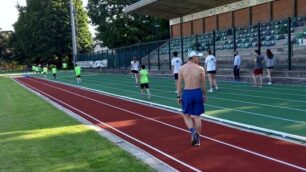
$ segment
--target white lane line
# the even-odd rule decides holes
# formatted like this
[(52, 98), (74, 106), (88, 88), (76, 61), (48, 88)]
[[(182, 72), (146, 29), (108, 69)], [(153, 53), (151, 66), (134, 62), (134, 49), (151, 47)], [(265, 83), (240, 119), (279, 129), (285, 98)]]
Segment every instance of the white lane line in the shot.
[[(279, 136), (280, 137), (275, 137), (278, 139), (297, 144), (301, 144), (302, 141), (302, 145), (306, 146), (303, 144), (306, 140), (306, 138), (301, 136), (296, 135), (277, 131), (269, 129), (245, 124), (232, 121), (224, 119), (203, 114), (203, 116), (202, 114), (203, 120), (207, 120), (216, 124), (237, 129), (243, 131), (252, 132), (250, 133), (260, 134), (267, 133)], [(100, 90), (89, 88), (91, 87), (85, 87), (83, 86), (70, 84), (62, 81), (51, 81), (57, 83), (58, 83), (76, 88), (80, 88), (80, 89), (95, 93), (106, 95), (114, 98), (118, 98), (124, 100), (134, 103), (137, 103), (142, 105), (151, 107), (153, 106), (159, 109), (177, 113), (181, 113), (182, 109), (171, 106), (164, 105), (157, 103), (152, 102), (148, 100), (145, 100), (137, 98), (131, 98), (136, 95), (134, 94), (125, 94), (125, 96), (111, 93)], [(301, 141), (296, 143), (292, 140), (285, 139), (283, 138), (288, 138)], [(272, 136), (265, 135), (263, 136), (274, 138), (276, 138)], [(251, 131), (249, 130), (253, 130), (257, 131), (257, 132)], [(233, 126), (238, 126), (238, 128), (237, 128)], [(242, 129), (244, 128), (248, 130), (246, 130)], [(258, 133), (259, 130), (260, 133)]]
[[(126, 112), (130, 114), (144, 118), (148, 120), (168, 126), (172, 128), (179, 129), (177, 130), (183, 131), (189, 133), (189, 131), (173, 125), (154, 119), (147, 117), (138, 113), (127, 110), (107, 103), (78, 94), (61, 88), (48, 84), (39, 82), (32, 79), (28, 79), (30, 80), (37, 83), (51, 87), (62, 91), (65, 92), (90, 100), (110, 107), (116, 109)], [(233, 145), (229, 143), (224, 142), (204, 135), (201, 135), (202, 138), (205, 138), (212, 141), (220, 144), (225, 145), (232, 148), (237, 149), (241, 151), (267, 159), (284, 165), (289, 166), (293, 168), (301, 170), (306, 171), (306, 168), (290, 163), (265, 155), (249, 150), (248, 149)], [(82, 91), (85, 91), (83, 90), (79, 89)]]
[[(153, 82), (160, 82), (164, 83), (166, 81), (164, 81), (165, 79), (169, 81), (173, 81), (172, 76), (170, 77), (163, 77), (163, 78), (159, 76), (153, 76), (155, 75), (151, 76), (151, 78), (155, 78), (156, 80)], [(246, 88), (251, 88), (247, 85), (240, 84), (234, 85), (235, 84), (230, 84), (230, 82), (221, 81), (221, 83), (226, 85), (228, 86), (232, 86)], [(268, 88), (269, 88), (277, 90), (280, 89), (278, 90), (283, 90), (287, 91), (290, 90), (295, 91), (299, 91), (304, 92), (305, 90), (298, 89), (286, 88), (269, 87), (265, 87)], [(125, 75), (119, 74), (113, 74), (107, 73), (107, 75), (113, 75), (118, 76), (124, 78), (125, 78)], [(275, 83), (273, 86), (277, 86)], [(102, 76), (104, 75), (99, 75)], [(232, 88), (234, 87), (229, 87)], [(247, 89), (246, 91), (248, 91)], [(290, 94), (289, 92), (288, 94)], [(305, 88), (306, 90), (306, 87)]]
[[(279, 117), (271, 115), (267, 115), (258, 113), (252, 112), (236, 109), (223, 107), (209, 104), (206, 104), (206, 106), (214, 107), (215, 108), (228, 110), (233, 111), (239, 112), (245, 114), (249, 114), (263, 117), (268, 118), (270, 118), (285, 121), (291, 122), (295, 123), (306, 124), (306, 122), (302, 121), (300, 121), (284, 118)], [(108, 88), (122, 91), (126, 92), (133, 93), (136, 95), (141, 94), (138, 92), (127, 90), (122, 89), (118, 88), (110, 87), (103, 85), (99, 85), (88, 83), (87, 84), (94, 86), (96, 86)], [(176, 99), (164, 96), (160, 96), (153, 93), (151, 96), (152, 97), (157, 97), (165, 99), (173, 100), (175, 101)]]
[[(232, 99), (218, 98), (220, 97), (208, 96), (211, 98), (215, 99), (219, 99), (227, 101), (237, 102), (242, 103), (255, 105), (262, 106), (277, 108), (283, 109), (294, 110), (292, 111), (306, 112), (306, 110), (304, 109), (293, 108), (282, 106), (271, 105), (259, 103), (257, 103), (246, 101), (241, 101)], [(121, 86), (123, 85), (118, 83), (127, 83), (129, 82), (117, 81), (117, 83), (110, 83), (104, 82), (100, 82), (96, 80), (89, 80), (92, 82), (104, 84), (111, 85), (117, 85)], [(162, 91), (159, 89), (150, 88), (152, 89), (150, 90), (154, 90), (160, 92), (157, 94), (170, 93), (174, 93), (174, 91)], [(128, 87), (133, 87), (129, 85)], [(222, 94), (222, 92), (217, 92), (220, 93)], [(306, 101), (304, 102), (305, 104), (306, 102)], [(161, 86), (163, 85), (158, 85)], [(171, 87), (166, 87), (169, 88)]]
[[(305, 101), (293, 100), (289, 99), (277, 98), (269, 96), (267, 97), (251, 95), (240, 94), (234, 93), (230, 93), (218, 92), (218, 94), (224, 94), (235, 95), (249, 97), (254, 97), (259, 98), (270, 99), (286, 101), (301, 103), (306, 103), (306, 99)], [(158, 82), (160, 81), (153, 81), (154, 85), (157, 85), (161, 87), (170, 88), (174, 88), (169, 86), (164, 85), (165, 81), (163, 81), (163, 85), (157, 84), (154, 83), (161, 83), (162, 81)], [(87, 76), (97, 76), (102, 79), (108, 79), (106, 78), (105, 77), (105, 76), (97, 74), (94, 74), (90, 75)], [(123, 78), (127, 78), (123, 76), (118, 76), (116, 77)], [(245, 90), (244, 88), (244, 91), (250, 91), (254, 92), (254, 90)], [(87, 78), (87, 80), (92, 80), (89, 78)], [(228, 88), (225, 89), (227, 89), (234, 88), (232, 87)], [(114, 74), (107, 74), (110, 75), (116, 75)], [(61, 77), (64, 78), (69, 78), (67, 77)], [(241, 90), (243, 89), (239, 89), (239, 91)], [(306, 111), (306, 110), (302, 110), (302, 111)], [(86, 76), (85, 74), (84, 76)], [(167, 79), (166, 77), (165, 79)], [(257, 90), (256, 91), (257, 93)]]
[[(174, 157), (152, 146), (146, 143), (141, 141), (136, 138), (121, 131), (115, 128), (108, 124), (103, 122), (96, 118), (66, 103), (50, 95), (39, 89), (33, 87), (21, 81), (17, 81), (24, 85), (43, 94), (48, 97), (49, 97), (58, 102), (80, 113), (98, 122), (119, 133), (141, 144), (161, 154), (186, 167), (192, 170), (197, 172), (201, 172), (202, 171), (198, 169), (182, 161), (181, 161)], [(82, 97), (81, 95), (80, 97)]]

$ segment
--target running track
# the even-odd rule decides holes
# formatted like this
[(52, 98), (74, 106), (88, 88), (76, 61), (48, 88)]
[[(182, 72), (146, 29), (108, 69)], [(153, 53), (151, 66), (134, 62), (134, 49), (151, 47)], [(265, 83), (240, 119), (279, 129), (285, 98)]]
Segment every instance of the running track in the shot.
[(72, 111), (91, 122), (97, 126), (107, 130), (125, 140), (142, 149), (180, 171), (228, 171), (243, 172), (274, 171), (279, 172), (302, 171), (306, 171), (306, 147), (304, 146), (268, 137), (231, 128), (206, 121), (202, 121), (203, 129), (203, 133), (201, 137), (201, 147), (191, 147), (190, 142), (190, 135), (186, 129), (181, 116), (176, 113), (108, 96), (65, 85), (34, 78), (17, 78), (16, 81), (36, 91)]

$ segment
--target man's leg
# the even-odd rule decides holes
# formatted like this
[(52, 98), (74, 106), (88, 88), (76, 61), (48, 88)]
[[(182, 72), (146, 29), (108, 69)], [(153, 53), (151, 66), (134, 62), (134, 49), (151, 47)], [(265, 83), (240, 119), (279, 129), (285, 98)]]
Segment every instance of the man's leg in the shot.
[(215, 87), (215, 88), (217, 92), (219, 88), (218, 87), (216, 79), (216, 74), (212, 74), (214, 87)]
[(209, 83), (210, 85), (210, 89), (207, 91), (212, 92), (213, 92), (213, 87), (212, 78), (212, 74), (208, 74)]
[(145, 89), (147, 90), (148, 97), (149, 99), (151, 95), (150, 92), (149, 88)]
[(234, 80), (237, 80), (236, 67), (235, 65), (233, 71), (234, 76)]
[(192, 116), (192, 117), (194, 121), (194, 126), (198, 134), (201, 135), (202, 126), (201, 125), (201, 120), (200, 116)]
[(260, 81), (260, 86), (262, 86), (263, 82), (263, 80), (262, 73), (259, 77)]
[(237, 68), (237, 80), (240, 81), (240, 70), (241, 69)]
[(268, 72), (269, 82), (272, 82), (272, 76), (271, 78), (272, 69), (268, 69)]
[(255, 86), (257, 85), (256, 78), (255, 74), (253, 74), (254, 87)]
[(135, 73), (134, 72), (135, 82), (136, 87), (138, 87), (138, 75)]

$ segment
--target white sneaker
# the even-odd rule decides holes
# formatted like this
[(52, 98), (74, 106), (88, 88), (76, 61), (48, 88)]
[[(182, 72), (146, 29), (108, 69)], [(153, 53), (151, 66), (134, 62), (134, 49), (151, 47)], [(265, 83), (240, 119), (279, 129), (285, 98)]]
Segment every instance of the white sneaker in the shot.
[(272, 82), (268, 82), (268, 85), (272, 85)]
[(177, 93), (177, 90), (173, 91), (176, 93)]
[(210, 89), (206, 92), (210, 92), (210, 93), (214, 92), (213, 89)]

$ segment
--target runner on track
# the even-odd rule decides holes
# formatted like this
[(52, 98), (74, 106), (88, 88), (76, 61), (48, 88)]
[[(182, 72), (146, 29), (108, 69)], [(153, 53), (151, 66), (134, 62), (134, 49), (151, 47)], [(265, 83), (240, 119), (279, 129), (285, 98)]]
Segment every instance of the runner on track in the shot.
[[(262, 79), (263, 69), (263, 65), (264, 57), (262, 56), (260, 51), (259, 50), (255, 50), (255, 52), (257, 55), (255, 59), (254, 58), (255, 66), (255, 67), (253, 71), (253, 79), (254, 83), (253, 87), (257, 87), (261, 88), (262, 87), (262, 83), (263, 77)], [(259, 84), (257, 83), (256, 78), (259, 77)]]
[(35, 67), (35, 73), (38, 74), (39, 73), (39, 69), (38, 65), (36, 66)]
[[(186, 125), (191, 133), (191, 144), (196, 146), (200, 146), (201, 122), (200, 115), (205, 112), (203, 103), (206, 101), (206, 87), (205, 72), (203, 67), (199, 66), (200, 58), (198, 58), (204, 55), (194, 50), (188, 52), (189, 61), (184, 65), (183, 65), (179, 71), (178, 86), (177, 90), (178, 94), (177, 98), (177, 102), (182, 105), (183, 115), (184, 120)], [(182, 82), (184, 82), (184, 90), (182, 95)]]
[(43, 67), (43, 70), (44, 78), (47, 78), (48, 70), (47, 65)]
[(139, 63), (136, 59), (135, 56), (131, 62), (131, 69), (132, 77), (136, 78), (135, 79), (136, 87), (138, 87), (138, 79), (139, 67)]
[(143, 97), (144, 95), (144, 89), (146, 89), (148, 97), (149, 99), (150, 97), (149, 82), (148, 76), (149, 74), (147, 70), (145, 69), (145, 65), (143, 65), (141, 66), (140, 77), (140, 81), (141, 93)]
[(53, 65), (51, 71), (52, 69), (53, 79), (56, 80), (56, 77), (57, 69), (55, 65)]
[(32, 65), (32, 73), (35, 74), (36, 70), (36, 66), (34, 65)]
[(76, 64), (75, 67), (75, 73), (77, 81), (78, 86), (81, 82), (81, 67)]
[(216, 57), (213, 55), (211, 50), (209, 49), (207, 52), (208, 56), (205, 59), (205, 69), (208, 75), (210, 87), (211, 88), (207, 91), (210, 92), (219, 91), (219, 90), (216, 79), (217, 64)]
[[(182, 62), (181, 58), (178, 57), (178, 53), (176, 52), (177, 51), (173, 52), (173, 55), (174, 57), (171, 61), (172, 68), (175, 81), (175, 86), (177, 90), (177, 88), (178, 72), (182, 64)], [(176, 93), (178, 92), (176, 91), (175, 91)]]
[(65, 62), (63, 62), (62, 65), (63, 70), (66, 72), (68, 67), (67, 63)]

